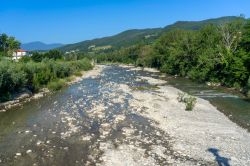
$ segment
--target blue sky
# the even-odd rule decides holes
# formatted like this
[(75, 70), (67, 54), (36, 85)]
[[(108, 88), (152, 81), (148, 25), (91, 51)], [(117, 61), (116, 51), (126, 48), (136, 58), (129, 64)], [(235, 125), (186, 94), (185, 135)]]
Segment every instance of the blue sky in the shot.
[(14, 36), (23, 43), (34, 41), (40, 41), (48, 43), (53, 43), (57, 42), (62, 43), (72, 43), (84, 40), (112, 35), (128, 29), (141, 28), (147, 28), (162, 27), (180, 20), (200, 20), (225, 16), (234, 15), (238, 16), (242, 13), (246, 15), (246, 17), (250, 17), (250, 0), (0, 0), (0, 33), (6, 33)]

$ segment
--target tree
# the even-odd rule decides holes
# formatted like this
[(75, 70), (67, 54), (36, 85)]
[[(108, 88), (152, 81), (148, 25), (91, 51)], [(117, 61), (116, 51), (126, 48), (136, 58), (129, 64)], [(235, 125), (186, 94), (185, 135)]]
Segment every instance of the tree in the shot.
[(231, 23), (224, 24), (219, 27), (219, 31), (221, 34), (222, 39), (222, 43), (225, 49), (230, 53), (234, 53), (238, 47), (240, 42), (242, 31), (241, 33), (243, 25), (243, 21), (235, 21), (233, 22), (229, 22)]
[(248, 90), (247, 95), (249, 99), (250, 97), (250, 77), (249, 75), (248, 84), (247, 83), (248, 87), (247, 86)]
[(58, 50), (50, 50), (49, 52), (45, 53), (45, 55), (44, 56), (49, 59), (54, 59), (54, 60), (58, 59), (62, 59), (62, 53)]
[(243, 34), (241, 44), (242, 48), (246, 50), (248, 52), (250, 52), (250, 20), (248, 20), (248, 21), (245, 25), (243, 29)]
[(4, 33), (0, 35), (0, 48), (6, 55), (6, 50), (7, 46), (8, 36)]
[(13, 37), (9, 37), (7, 41), (8, 49), (8, 55), (11, 56), (14, 51), (20, 48), (21, 43), (18, 41)]
[(41, 62), (43, 60), (44, 56), (43, 54), (37, 52), (33, 52), (35, 53), (32, 53), (31, 59), (35, 62)]
[(14, 50), (19, 49), (21, 44), (20, 42), (15, 39), (15, 37), (9, 37), (9, 36), (5, 34), (1, 34), (3, 35), (0, 35), (0, 51), (3, 51), (6, 57), (6, 55), (7, 55), (11, 56)]

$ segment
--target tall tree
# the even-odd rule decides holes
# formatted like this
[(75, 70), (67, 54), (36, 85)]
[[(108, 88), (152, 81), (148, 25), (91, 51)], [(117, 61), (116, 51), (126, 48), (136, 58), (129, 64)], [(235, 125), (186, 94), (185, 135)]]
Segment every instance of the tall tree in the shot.
[(21, 43), (14, 38), (16, 37), (9, 37), (7, 41), (8, 49), (8, 54), (10, 57), (15, 50), (20, 48)]
[(236, 21), (221, 25), (219, 28), (219, 32), (221, 33), (222, 40), (222, 44), (224, 48), (229, 52), (227, 53), (234, 53), (238, 47), (239, 45), (240, 40), (242, 35), (241, 35), (242, 33), (243, 21), (239, 20), (240, 21)]
[(248, 20), (248, 21), (244, 27), (243, 31), (243, 35), (241, 45), (247, 52), (250, 52), (250, 20)]
[(8, 36), (4, 33), (0, 35), (0, 48), (5, 54), (6, 52), (8, 38)]

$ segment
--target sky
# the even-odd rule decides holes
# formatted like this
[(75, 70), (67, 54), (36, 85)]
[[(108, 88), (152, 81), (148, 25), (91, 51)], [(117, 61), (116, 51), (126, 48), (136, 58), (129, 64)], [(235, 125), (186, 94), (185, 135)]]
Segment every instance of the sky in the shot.
[(164, 27), (177, 21), (195, 21), (224, 16), (238, 16), (243, 13), (248, 19), (250, 16), (250, 0), (0, 0), (0, 33), (6, 33), (9, 35), (14, 36), (23, 43), (35, 41), (41, 41), (47, 43), (62, 43), (64, 44), (73, 43), (85, 40), (113, 35), (129, 29), (140, 29), (147, 28)]

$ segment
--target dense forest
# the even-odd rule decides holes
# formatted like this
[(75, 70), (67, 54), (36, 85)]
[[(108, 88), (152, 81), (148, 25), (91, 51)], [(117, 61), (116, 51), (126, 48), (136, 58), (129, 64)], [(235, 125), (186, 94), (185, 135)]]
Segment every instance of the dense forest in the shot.
[(219, 85), (236, 88), (250, 97), (250, 22), (243, 19), (232, 21), (225, 24), (218, 25), (212, 24), (207, 25), (198, 30), (171, 29), (162, 35), (152, 44), (146, 44), (140, 43), (129, 47), (111, 51), (107, 53), (99, 53), (95, 55), (98, 62), (109, 62), (130, 63), (144, 67), (152, 67), (160, 69), (162, 72), (189, 78), (201, 82), (209, 82), (214, 85)]
[(34, 52), (32, 56), (26, 56), (17, 61), (12, 61), (12, 54), (14, 50), (20, 48), (20, 43), (14, 37), (10, 37), (5, 34), (1, 34), (0, 37), (0, 102), (10, 100), (12, 99), (14, 95), (20, 92), (29, 90), (31, 92), (38, 92), (41, 88), (47, 87), (52, 90), (57, 90), (63, 87), (67, 81), (71, 80), (70, 76), (75, 75), (80, 76), (82, 70), (88, 70), (92, 68), (92, 66), (89, 60), (81, 56), (76, 55), (72, 55), (66, 56), (61, 52), (57, 50), (52, 50), (46, 53), (42, 53)]

